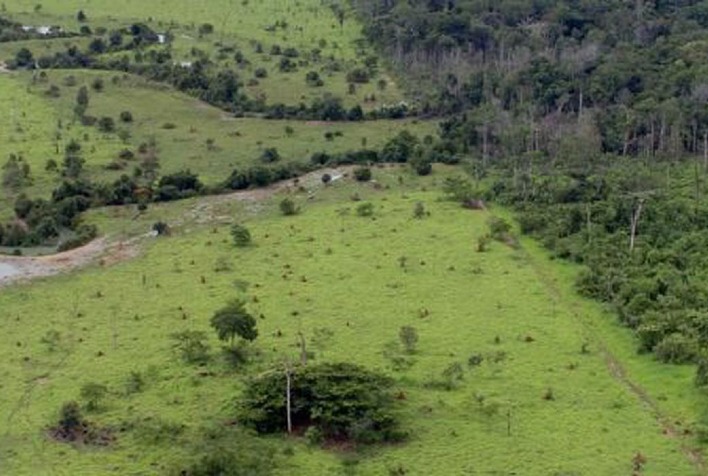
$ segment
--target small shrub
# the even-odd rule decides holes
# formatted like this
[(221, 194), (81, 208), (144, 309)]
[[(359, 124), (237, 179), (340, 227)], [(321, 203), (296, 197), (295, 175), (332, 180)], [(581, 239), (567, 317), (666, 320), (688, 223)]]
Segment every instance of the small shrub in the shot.
[(425, 207), (423, 203), (421, 202), (417, 202), (414, 207), (413, 216), (416, 219), (421, 219), (425, 217), (426, 213)]
[(97, 126), (100, 131), (106, 133), (111, 133), (115, 131), (115, 121), (110, 117), (102, 117), (97, 121)]
[(481, 354), (472, 354), (468, 359), (468, 366), (472, 368), (473, 367), (477, 367), (483, 363), (484, 359), (483, 355)]
[(240, 247), (246, 247), (252, 243), (252, 239), (250, 231), (243, 225), (238, 224), (234, 224), (231, 229), (231, 233), (235, 246)]
[(266, 148), (262, 153), (260, 158), (262, 162), (269, 163), (273, 163), (279, 161), (281, 157), (277, 149), (278, 148)]
[(133, 122), (133, 116), (131, 112), (129, 111), (124, 111), (120, 113), (120, 120), (125, 123), (129, 123)]
[(417, 331), (414, 327), (410, 326), (402, 326), (399, 331), (399, 338), (404, 348), (407, 353), (414, 353), (419, 339)]
[(374, 208), (373, 204), (369, 202), (365, 202), (358, 205), (356, 209), (357, 215), (361, 217), (369, 217), (373, 216), (374, 212)]
[(367, 167), (359, 167), (355, 169), (353, 173), (356, 180), (361, 182), (365, 182), (371, 180), (372, 176), (371, 168)]
[(152, 230), (159, 236), (169, 236), (171, 232), (169, 225), (167, 223), (160, 221), (156, 222), (152, 225)]
[(410, 164), (414, 171), (420, 176), (425, 176), (429, 175), (432, 171), (432, 161), (425, 157), (415, 157), (410, 160)]
[(299, 208), (298, 208), (293, 200), (289, 198), (285, 198), (280, 202), (279, 206), (281, 213), (286, 216), (290, 216), (295, 215), (299, 212)]

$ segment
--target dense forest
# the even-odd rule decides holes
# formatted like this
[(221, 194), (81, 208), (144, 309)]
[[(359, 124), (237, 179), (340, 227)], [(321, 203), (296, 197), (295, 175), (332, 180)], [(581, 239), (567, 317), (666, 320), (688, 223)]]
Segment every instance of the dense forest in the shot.
[(386, 55), (392, 64), (405, 73), (407, 84), (418, 93), (429, 112), (466, 114), (457, 128), (462, 146), (478, 150), (479, 154), (492, 155), (538, 151), (551, 155), (576, 153), (583, 155), (601, 152), (641, 156), (663, 154), (703, 153), (706, 143), (708, 84), (704, 81), (708, 51), (708, 1), (628, 1), (624, 2), (549, 0), (524, 1), (454, 0), (352, 0), (366, 25), (365, 33)]
[(706, 384), (708, 293), (705, 277), (707, 209), (705, 202), (708, 148), (708, 2), (694, 0), (610, 2), (595, 0), (490, 1), (486, 0), (353, 0), (357, 11), (365, 20), (365, 33), (383, 52), (429, 113), (447, 116), (441, 125), (442, 148), (467, 157), (478, 195), (484, 189), (488, 199), (516, 208), (522, 232), (536, 236), (558, 256), (587, 266), (577, 283), (580, 292), (610, 304), (622, 322), (636, 331), (640, 352), (654, 352), (663, 362), (700, 362), (697, 384)]

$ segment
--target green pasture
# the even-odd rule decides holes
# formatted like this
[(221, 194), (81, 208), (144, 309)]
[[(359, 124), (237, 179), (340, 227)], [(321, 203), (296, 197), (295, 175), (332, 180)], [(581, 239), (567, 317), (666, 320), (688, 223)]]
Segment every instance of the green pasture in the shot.
[[(28, 25), (60, 25), (71, 31), (77, 31), (82, 24), (76, 20), (77, 11), (82, 10), (88, 15), (87, 25), (93, 29), (100, 27), (108, 29), (122, 28), (133, 22), (145, 22), (158, 33), (173, 35), (171, 50), (175, 61), (189, 61), (194, 59), (191, 53), (194, 48), (209, 53), (212, 60), (224, 66), (236, 69), (245, 85), (254, 78), (255, 69), (265, 68), (269, 77), (258, 79), (258, 84), (249, 84), (247, 90), (252, 97), (262, 97), (269, 103), (299, 104), (328, 93), (341, 97), (348, 107), (360, 103), (365, 110), (400, 102), (403, 98), (401, 91), (382, 65), (368, 83), (360, 84), (350, 93), (346, 79), (347, 72), (364, 64), (365, 57), (376, 53), (364, 42), (360, 32), (361, 26), (346, 7), (342, 26), (326, 2), (311, 0), (296, 2), (273, 0), (245, 2), (230, 0), (220, 0), (206, 4), (186, 1), (116, 2), (103, 1), (45, 2), (39, 11), (35, 11), (36, 2), (5, 1), (6, 11), (1, 14)], [(53, 52), (67, 41), (47, 40), (51, 47), (45, 47), (43, 39), (30, 42), (0, 44), (0, 60), (13, 57), (20, 47), (28, 47), (36, 56)], [(269, 54), (276, 44), (282, 49), (295, 48), (301, 54), (293, 61), (299, 63), (296, 71), (284, 73), (279, 70), (278, 63), (283, 56)], [(313, 87), (306, 85), (305, 76), (310, 71), (318, 72), (324, 81), (324, 87)], [(206, 22), (214, 26), (214, 34), (201, 34), (198, 27)], [(238, 66), (234, 60), (234, 51), (241, 51), (246, 61)], [(312, 50), (319, 50), (319, 60), (311, 56)], [(87, 45), (87, 41), (72, 39), (72, 43)], [(384, 87), (378, 86), (381, 79)]]
[[(409, 120), (385, 120), (369, 122), (331, 123), (292, 121), (275, 121), (251, 118), (234, 118), (217, 109), (165, 86), (131, 76), (116, 73), (62, 70), (47, 72), (47, 80), (39, 80), (30, 73), (0, 74), (0, 106), (5, 112), (0, 118), (0, 160), (3, 164), (10, 154), (21, 154), (30, 165), (34, 184), (22, 191), (32, 196), (45, 196), (62, 180), (58, 173), (45, 171), (47, 160), (52, 159), (61, 164), (65, 145), (72, 139), (80, 141), (86, 162), (85, 175), (93, 180), (111, 181), (126, 173), (131, 174), (139, 159), (125, 162), (123, 170), (107, 170), (107, 166), (118, 159), (119, 153), (126, 148), (137, 153), (140, 144), (154, 139), (157, 143), (161, 175), (187, 169), (197, 173), (206, 184), (215, 184), (225, 179), (235, 167), (245, 167), (258, 163), (264, 149), (275, 146), (285, 162), (308, 162), (313, 153), (322, 151), (332, 153), (363, 148), (379, 148), (394, 135), (405, 129), (421, 137), (435, 133), (437, 122)], [(112, 117), (116, 124), (116, 133), (102, 133), (95, 127), (82, 126), (76, 119), (73, 110), (80, 86), (88, 86), (90, 102), (87, 114), (98, 117)], [(18, 191), (5, 190), (5, 214), (9, 213), (11, 200)], [(131, 111), (133, 123), (122, 123), (119, 117), (122, 111)], [(90, 86), (96, 78), (102, 78), (105, 86), (100, 93)], [(59, 88), (59, 97), (51, 97), (46, 93), (53, 84)], [(324, 138), (327, 132), (337, 136), (328, 141)], [(120, 138), (120, 130), (126, 131), (129, 135)], [(206, 145), (209, 139), (213, 140), (212, 146)]]
[[(161, 215), (175, 227), (173, 236), (143, 242), (140, 258), (7, 289), (0, 294), (3, 325), (0, 407), (0, 474), (61, 474), (82, 475), (162, 473), (187, 456), (183, 453), (202, 426), (230, 421), (245, 376), (259, 373), (288, 355), (297, 359), (297, 331), (302, 330), (316, 361), (353, 361), (392, 375), (401, 394), (400, 415), (411, 436), (408, 442), (353, 452), (312, 448), (297, 438), (267, 438), (279, 451), (277, 474), (346, 474), (379, 475), (401, 467), (410, 475), (503, 474), (546, 475), (630, 475), (633, 457), (639, 452), (648, 460), (641, 475), (688, 475), (697, 473), (680, 450), (680, 440), (663, 434), (654, 414), (627, 385), (610, 375), (601, 344), (615, 351), (635, 383), (646, 386), (651, 396), (670, 383), (659, 406), (678, 418), (692, 414), (687, 403), (699, 400), (688, 373), (635, 355), (624, 331), (613, 327), (599, 306), (576, 297), (568, 286), (575, 270), (550, 262), (543, 252), (525, 241), (519, 250), (495, 241), (487, 252), (476, 252), (477, 238), (487, 232), (489, 212), (470, 211), (442, 200), (436, 188), (446, 172), (439, 168), (431, 178), (420, 180), (402, 168), (375, 168), (377, 186), (340, 179), (311, 193), (290, 193), (303, 211), (294, 217), (281, 217), (276, 207), (283, 194), (264, 201), (220, 197), (150, 207), (144, 225)], [(91, 420), (116, 429), (117, 442), (104, 449), (79, 448), (51, 441), (45, 434), (63, 401), (79, 398), (81, 384), (99, 381), (111, 390), (100, 411), (88, 413)], [(259, 317), (260, 336), (253, 345), (251, 364), (231, 370), (219, 356), (219, 345), (208, 323), (211, 314), (234, 296), (247, 298), (249, 310)], [(182, 330), (204, 330), (211, 338), (213, 361), (204, 368), (188, 366), (171, 349), (170, 333)], [(421, 337), (408, 369), (395, 368), (389, 356), (401, 355), (397, 331), (404, 325), (414, 326)], [(156, 422), (185, 425), (185, 430), (172, 441), (145, 444), (141, 428)], [(228, 222), (246, 223), (254, 238), (254, 245), (245, 249), (232, 246)], [(465, 373), (457, 388), (447, 391), (435, 386), (444, 369), (459, 362)], [(125, 395), (125, 382), (131, 370), (144, 373), (147, 384), (143, 392)], [(355, 210), (362, 201), (374, 203), (374, 217), (359, 217)], [(42, 339), (52, 329), (61, 335), (54, 351)], [(119, 208), (94, 213), (93, 221), (120, 216)], [(411, 214), (416, 203), (423, 202), (429, 216), (415, 220)], [(485, 361), (471, 368), (467, 360), (480, 353)]]

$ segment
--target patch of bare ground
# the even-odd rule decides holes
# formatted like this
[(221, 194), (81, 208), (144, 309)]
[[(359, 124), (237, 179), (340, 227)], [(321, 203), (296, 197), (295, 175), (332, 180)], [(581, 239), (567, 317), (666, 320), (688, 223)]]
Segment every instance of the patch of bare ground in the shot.
[[(69, 272), (96, 263), (102, 266), (110, 266), (135, 257), (140, 254), (140, 242), (154, 235), (147, 233), (127, 240), (119, 241), (110, 241), (108, 237), (99, 238), (81, 247), (52, 255), (35, 257), (0, 256), (0, 264), (10, 268), (10, 273), (0, 273), (0, 288), (16, 283)], [(344, 166), (335, 168), (324, 169), (306, 174), (298, 178), (279, 182), (263, 188), (239, 191), (223, 195), (206, 197), (201, 199), (185, 213), (180, 221), (173, 225), (180, 226), (191, 224), (205, 224), (231, 221), (230, 217), (221, 216), (216, 213), (217, 206), (234, 201), (250, 202), (249, 211), (256, 213), (260, 210), (260, 203), (277, 194), (305, 190), (311, 197), (317, 189), (324, 186), (321, 180), (322, 174), (329, 174), (334, 182), (348, 175), (354, 166)]]

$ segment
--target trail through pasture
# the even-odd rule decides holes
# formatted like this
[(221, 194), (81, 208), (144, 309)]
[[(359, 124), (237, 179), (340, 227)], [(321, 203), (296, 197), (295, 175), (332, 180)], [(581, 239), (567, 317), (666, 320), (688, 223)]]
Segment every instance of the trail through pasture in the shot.
[(525, 250), (523, 250), (535, 273), (543, 284), (557, 308), (563, 309), (567, 313), (582, 324), (587, 342), (595, 348), (602, 355), (609, 373), (618, 383), (627, 388), (640, 404), (650, 412), (662, 429), (663, 434), (673, 439), (678, 439), (680, 448), (683, 453), (700, 475), (708, 475), (708, 471), (701, 451), (691, 446), (687, 433), (679, 427), (683, 425), (666, 414), (645, 388), (631, 378), (621, 361), (614, 354), (599, 334), (593, 330), (587, 319), (579, 313), (575, 303), (568, 300), (555, 281), (542, 264)]
[[(12, 256), (0, 255), (0, 288), (19, 282), (24, 282), (39, 278), (65, 273), (96, 263), (102, 266), (108, 266), (137, 256), (140, 252), (140, 246), (143, 241), (155, 236), (149, 229), (144, 234), (125, 240), (112, 240), (109, 235), (96, 239), (81, 247), (51, 255), (34, 257)], [(214, 212), (217, 205), (233, 201), (253, 202), (252, 211), (259, 212), (261, 202), (279, 193), (293, 191), (301, 186), (311, 196), (320, 187), (324, 186), (321, 180), (322, 175), (328, 174), (335, 179), (343, 178), (353, 167), (347, 166), (334, 169), (324, 169), (306, 174), (296, 179), (282, 181), (263, 188), (240, 191), (222, 195), (205, 197), (200, 199), (182, 215), (181, 219), (169, 225), (176, 227), (181, 227), (190, 224), (204, 225), (221, 221), (232, 221), (231, 217), (220, 217)]]

